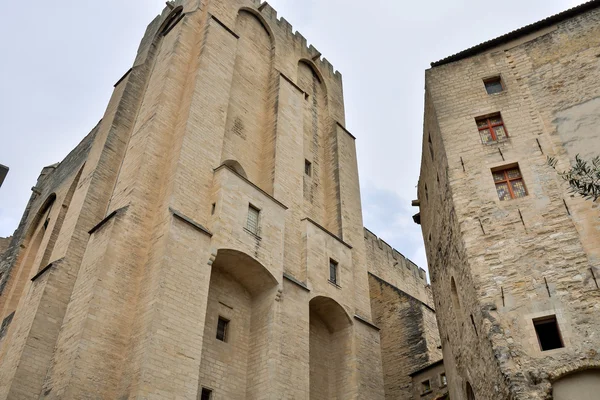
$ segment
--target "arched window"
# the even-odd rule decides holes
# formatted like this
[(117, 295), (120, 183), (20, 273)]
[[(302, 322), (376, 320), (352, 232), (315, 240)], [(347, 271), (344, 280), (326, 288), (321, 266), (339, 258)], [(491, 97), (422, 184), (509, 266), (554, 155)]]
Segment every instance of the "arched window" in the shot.
[(470, 383), (468, 382), (466, 382), (466, 388), (467, 400), (475, 400), (476, 398), (474, 392)]

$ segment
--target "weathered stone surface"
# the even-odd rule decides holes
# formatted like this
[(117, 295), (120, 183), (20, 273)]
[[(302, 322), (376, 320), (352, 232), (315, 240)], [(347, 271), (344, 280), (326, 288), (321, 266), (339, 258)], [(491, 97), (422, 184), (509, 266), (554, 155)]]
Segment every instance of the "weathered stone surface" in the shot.
[[(102, 121), (63, 162), (43, 169), (22, 220), (7, 251), (0, 258), (0, 319), (0, 399), (197, 399), (204, 388), (220, 399), (396, 399), (401, 392), (386, 389), (398, 384), (410, 399), (410, 372), (440, 357), (431, 292), (424, 272), (363, 228), (354, 137), (346, 130), (341, 74), (313, 47), (267, 4), (253, 0), (171, 1), (148, 27), (132, 68), (117, 84)], [(258, 222), (248, 223), (249, 207), (259, 211)], [(219, 322), (228, 324), (221, 338), (216, 336)], [(330, 261), (337, 265), (335, 281), (331, 282)]]
[[(419, 193), (423, 234), (425, 240), (451, 398), (467, 399), (467, 382), (471, 385), (477, 399), (544, 399), (550, 396), (553, 382), (568, 373), (600, 366), (600, 301), (600, 291), (593, 276), (599, 277), (600, 229), (598, 204), (571, 195), (566, 186), (546, 163), (546, 156), (557, 157), (559, 170), (566, 168), (577, 152), (587, 156), (600, 155), (600, 142), (596, 125), (600, 92), (600, 11), (598, 2), (591, 2), (587, 11), (565, 18), (554, 25), (475, 55), (431, 68), (426, 74), (424, 141)], [(504, 201), (498, 199), (491, 169), (518, 164), (527, 188), (527, 197)], [(542, 352), (532, 320), (556, 315), (565, 348)], [(500, 112), (509, 136), (506, 141), (483, 144), (474, 119)], [(487, 95), (483, 80), (500, 75), (505, 89), (499, 94)]]

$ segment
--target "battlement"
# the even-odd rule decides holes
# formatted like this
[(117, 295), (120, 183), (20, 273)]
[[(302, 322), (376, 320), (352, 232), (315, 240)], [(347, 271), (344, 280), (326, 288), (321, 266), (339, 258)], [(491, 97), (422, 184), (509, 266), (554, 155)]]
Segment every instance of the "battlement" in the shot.
[(277, 26), (286, 36), (293, 37), (298, 47), (303, 48), (303, 57), (314, 62), (323, 74), (327, 73), (331, 77), (341, 81), (342, 76), (340, 72), (334, 69), (333, 65), (325, 58), (322, 55), (312, 44), (308, 44), (307, 39), (299, 32), (293, 30), (293, 26), (283, 17), (278, 18), (278, 12), (267, 2), (261, 2), (261, 0), (251, 0), (257, 8), (257, 9), (273, 29)]
[(418, 266), (413, 262), (376, 235), (365, 227), (364, 229), (364, 235), (365, 241), (373, 243), (373, 247), (377, 252), (377, 249), (384, 254), (386, 258), (391, 258), (394, 262), (393, 266), (399, 268), (404, 268), (413, 273), (414, 276), (421, 280), (425, 284), (427, 284), (426, 271)]

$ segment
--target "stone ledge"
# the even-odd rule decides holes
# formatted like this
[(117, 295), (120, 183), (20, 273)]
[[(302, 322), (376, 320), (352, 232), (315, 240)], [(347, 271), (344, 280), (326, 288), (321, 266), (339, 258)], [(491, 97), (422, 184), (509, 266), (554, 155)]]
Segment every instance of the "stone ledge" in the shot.
[(289, 83), (295, 88), (299, 91), (305, 95), (309, 95), (307, 93), (294, 82), (283, 73), (284, 72), (278, 71), (281, 77)]
[(364, 324), (378, 331), (382, 330), (377, 326), (372, 323), (365, 318), (362, 317), (355, 313), (354, 318), (355, 319)]
[(38, 272), (32, 279), (31, 277), (31, 281), (34, 282), (42, 276), (54, 266), (59, 263), (63, 261), (63, 258), (61, 258), (49, 264)]
[(310, 218), (306, 217), (300, 221), (307, 221), (314, 225), (318, 228), (332, 237), (348, 248), (350, 249), (354, 248), (351, 245), (345, 242), (340, 238), (336, 235), (331, 232), (321, 225), (316, 222)]
[(227, 169), (242, 180), (247, 183), (254, 188), (285, 210), (288, 210), (288, 207), (279, 201), (252, 182), (248, 179), (241, 175), (232, 168), (225, 164), (221, 164), (221, 165), (213, 170), (215, 173), (222, 169)]
[(130, 68), (114, 85), (115, 88), (124, 80), (129, 76), (133, 69), (134, 68)]
[(347, 130), (340, 122), (336, 121), (336, 124), (345, 132), (353, 139), (356, 140), (356, 137)]
[(97, 231), (111, 219), (118, 214), (124, 211), (129, 207), (125, 206), (112, 212), (92, 228), (87, 233), (91, 235)]
[(237, 34), (216, 17), (214, 15), (210, 15), (211, 20), (212, 19), (223, 28), (237, 39), (238, 39), (241, 37)]
[(284, 272), (283, 275), (284, 278), (295, 284), (308, 292), (310, 292), (310, 289), (302, 282), (298, 280), (292, 276)]
[(175, 217), (190, 225), (197, 230), (211, 237), (213, 236), (212, 232), (211, 232), (200, 224), (194, 221), (190, 218), (186, 216), (178, 211), (173, 209), (174, 208), (169, 207), (169, 210), (172, 214)]

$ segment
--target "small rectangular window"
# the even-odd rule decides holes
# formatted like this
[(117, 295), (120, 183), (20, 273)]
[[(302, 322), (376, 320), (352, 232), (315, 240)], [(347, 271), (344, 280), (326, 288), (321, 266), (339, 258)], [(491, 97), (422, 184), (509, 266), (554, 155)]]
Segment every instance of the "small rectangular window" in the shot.
[(430, 380), (426, 380), (421, 383), (421, 393), (424, 394), (431, 392), (431, 384)]
[(533, 320), (533, 322), (541, 349), (542, 351), (546, 351), (565, 347), (564, 346), (556, 317), (556, 315)]
[(506, 140), (508, 136), (503, 120), (500, 114), (496, 114), (492, 116), (477, 118), (476, 121), (477, 126), (483, 144), (488, 144), (500, 141)]
[(312, 163), (310, 161), (306, 160), (305, 161), (305, 174), (310, 177), (311, 175), (312, 177)]
[(447, 386), (447, 378), (445, 373), (441, 373), (443, 374), (440, 374), (440, 386), (443, 387)]
[(256, 235), (260, 234), (259, 233), (259, 222), (260, 210), (257, 208), (251, 205), (250, 204), (248, 210), (247, 223), (246, 228), (252, 233)]
[(500, 76), (499, 76), (487, 79), (484, 80), (484, 83), (487, 93), (491, 95), (491, 94), (495, 94), (500, 93), (504, 91), (504, 87)]
[(227, 338), (228, 330), (229, 320), (226, 319), (222, 317), (219, 317), (218, 321), (217, 332), (216, 338), (221, 341), (226, 342), (227, 342)]
[(211, 211), (211, 215), (215, 215), (214, 214), (216, 210), (216, 203), (213, 203), (212, 206)]
[(202, 388), (201, 395), (201, 400), (211, 400), (212, 398), (212, 390), (206, 388)]
[(528, 194), (519, 167), (513, 167), (492, 171), (497, 193), (500, 200), (502, 201), (525, 197)]
[(330, 258), (330, 276), (329, 281), (337, 285), (338, 283), (338, 263)]

